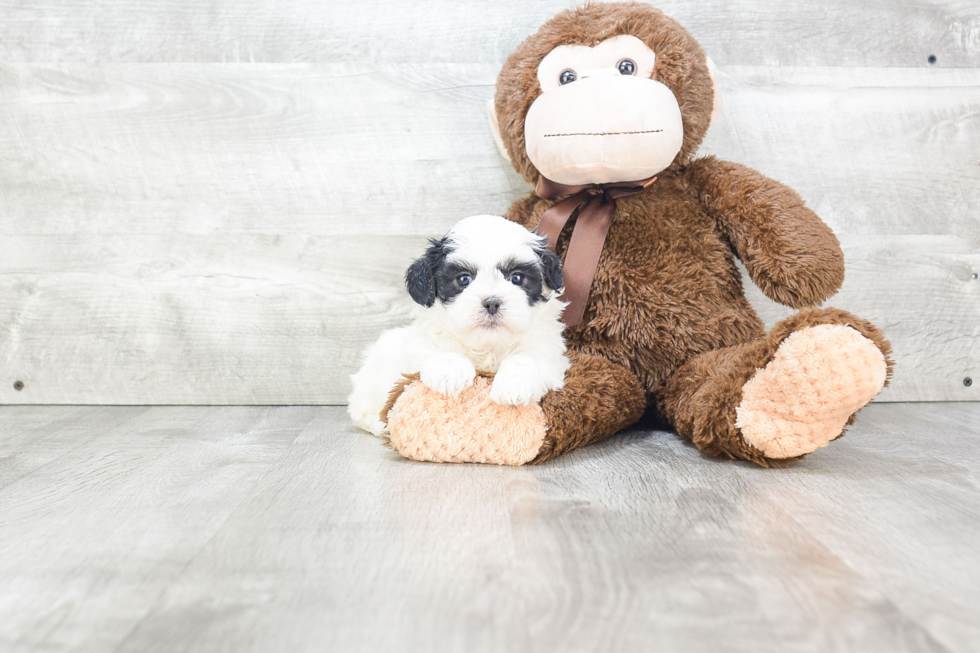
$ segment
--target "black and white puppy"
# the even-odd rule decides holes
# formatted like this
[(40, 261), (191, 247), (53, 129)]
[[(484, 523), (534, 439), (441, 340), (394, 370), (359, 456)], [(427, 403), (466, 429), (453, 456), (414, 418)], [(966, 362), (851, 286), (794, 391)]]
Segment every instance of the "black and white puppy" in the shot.
[(454, 397), (472, 384), (477, 372), (494, 373), (489, 399), (499, 404), (524, 405), (539, 401), (548, 391), (562, 389), (569, 364), (562, 335), (563, 325), (559, 319), (565, 304), (558, 299), (563, 282), (560, 259), (547, 248), (547, 240), (500, 216), (480, 215), (462, 219), (440, 241), (433, 240), (424, 255), (411, 265), (406, 275), (406, 287), (416, 304), (413, 324), (384, 332), (378, 341), (366, 349), (362, 369), (351, 377), (354, 389), (349, 399), (349, 413), (357, 426), (379, 436), (386, 430), (380, 415), (390, 391), (402, 375), (419, 372), (423, 384), (437, 392)]

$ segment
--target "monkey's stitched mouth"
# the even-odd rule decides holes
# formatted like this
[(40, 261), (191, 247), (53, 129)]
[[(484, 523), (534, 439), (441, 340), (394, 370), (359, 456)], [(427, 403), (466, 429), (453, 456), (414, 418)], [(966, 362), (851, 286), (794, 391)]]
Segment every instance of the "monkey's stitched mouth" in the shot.
[(664, 130), (660, 129), (657, 130), (634, 131), (614, 132), (580, 133), (567, 133), (545, 134), (542, 137), (580, 136), (593, 136), (616, 135), (633, 135), (637, 134), (660, 133)]

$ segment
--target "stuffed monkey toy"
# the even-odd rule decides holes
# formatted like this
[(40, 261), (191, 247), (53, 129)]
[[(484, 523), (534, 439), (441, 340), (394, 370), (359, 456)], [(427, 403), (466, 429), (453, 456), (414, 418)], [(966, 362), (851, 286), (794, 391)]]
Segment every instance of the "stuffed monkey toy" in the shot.
[[(565, 334), (571, 366), (564, 387), (531, 406), (499, 406), (487, 400), (488, 381), (480, 378), (458, 398), (441, 396), (409, 377), (395, 387), (381, 418), (387, 421), (390, 444), (406, 457), (423, 460), (509, 464), (538, 463), (609, 436), (635, 423), (648, 409), (712, 457), (749, 460), (766, 467), (783, 466), (835, 440), (886, 383), (892, 368), (889, 345), (875, 325), (840, 310), (816, 307), (839, 290), (844, 277), (844, 258), (836, 237), (792, 189), (742, 165), (696, 154), (717, 103), (711, 64), (694, 38), (678, 23), (645, 3), (592, 4), (556, 15), (511, 53), (500, 73), (490, 115), (496, 141), (517, 171), (536, 187), (534, 193), (514, 203), (505, 216), (546, 236), (565, 267)], [(768, 298), (799, 310), (768, 332), (744, 296), (736, 256)]]

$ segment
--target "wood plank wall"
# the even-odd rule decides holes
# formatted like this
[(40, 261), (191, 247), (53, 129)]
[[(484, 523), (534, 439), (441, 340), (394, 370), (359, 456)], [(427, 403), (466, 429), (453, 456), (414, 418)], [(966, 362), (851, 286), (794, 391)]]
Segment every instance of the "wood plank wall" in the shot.
[[(355, 3), (304, 0), (0, 1), (0, 403), (231, 404), (343, 403), (361, 348), (383, 329), (405, 321), (409, 305), (399, 279), (424, 242), (469, 213), (500, 212), (529, 188), (496, 153), (485, 119), (485, 105), (505, 55), (550, 16), (573, 1), (362, 0)], [(847, 257), (848, 281), (831, 302), (884, 326), (895, 347), (899, 368), (882, 401), (980, 399), (980, 5), (974, 0), (816, 0), (802, 4), (769, 0), (665, 0), (657, 4), (690, 28), (718, 65), (723, 105), (701, 151), (748, 164), (795, 187), (840, 236)], [(790, 312), (767, 301), (752, 286), (751, 297), (769, 323)]]

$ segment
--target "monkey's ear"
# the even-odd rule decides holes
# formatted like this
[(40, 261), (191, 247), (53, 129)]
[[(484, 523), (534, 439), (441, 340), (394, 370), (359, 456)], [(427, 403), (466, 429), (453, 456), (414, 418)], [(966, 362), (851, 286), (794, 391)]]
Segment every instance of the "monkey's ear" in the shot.
[(543, 278), (548, 287), (555, 291), (559, 291), (562, 287), (564, 282), (561, 259), (553, 252), (549, 249), (545, 243), (542, 247), (535, 247), (534, 250), (542, 262)]
[(487, 103), (488, 111), (488, 117), (494, 141), (502, 157), (508, 161), (508, 163), (512, 163), (511, 159), (501, 136), (499, 124), (495, 108), (494, 99), (490, 98)]
[(710, 117), (709, 125), (714, 123), (719, 113), (720, 113), (721, 101), (720, 89), (717, 78), (717, 70), (716, 66), (711, 58), (706, 56), (706, 62), (710, 78), (711, 78), (713, 89), (713, 102), (712, 111)]
[(417, 260), (411, 265), (406, 273), (405, 280), (407, 289), (410, 295), (415, 302), (427, 308), (434, 304), (436, 296), (436, 280), (435, 275), (436, 269), (446, 255), (445, 246), (445, 239), (440, 241), (430, 240), (430, 246), (422, 257)]

